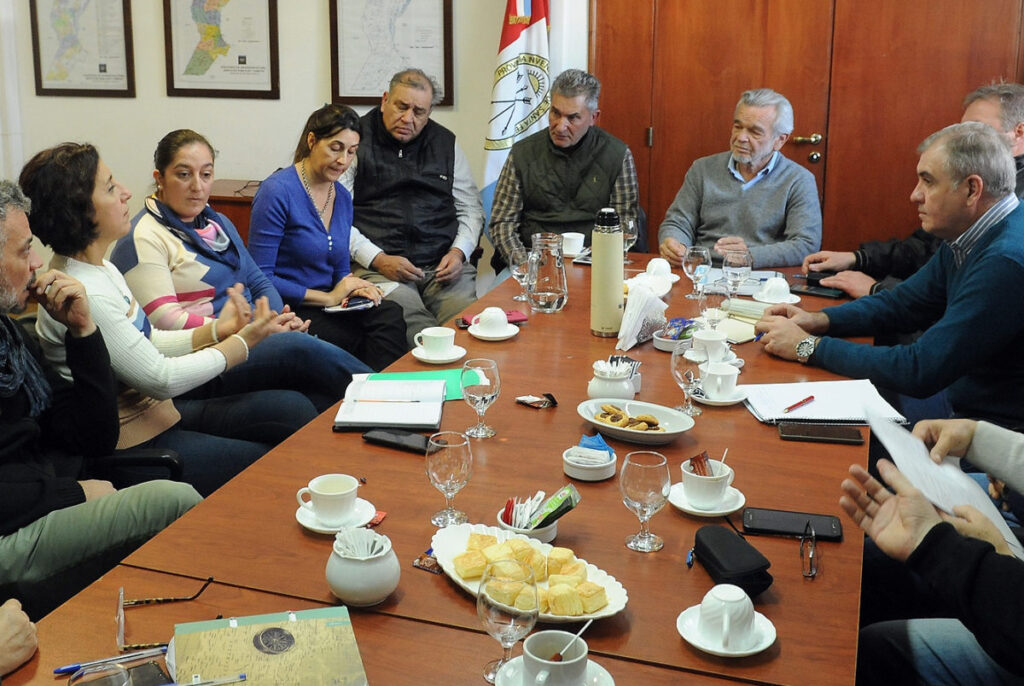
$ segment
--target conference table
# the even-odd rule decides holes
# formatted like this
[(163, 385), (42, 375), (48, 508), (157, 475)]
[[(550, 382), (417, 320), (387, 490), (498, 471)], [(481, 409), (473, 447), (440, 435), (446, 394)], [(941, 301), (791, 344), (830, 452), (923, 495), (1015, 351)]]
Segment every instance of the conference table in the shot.
[[(458, 330), (455, 342), (474, 356), (496, 360), (501, 374), (501, 394), (485, 415), (497, 436), (472, 440), (473, 474), (454, 502), (474, 522), (495, 526), (496, 514), (509, 497), (554, 491), (571, 481), (582, 495), (579, 506), (559, 520), (556, 545), (568, 547), (621, 582), (629, 596), (624, 610), (595, 622), (585, 633), (592, 659), (610, 671), (618, 684), (747, 682), (771, 684), (850, 684), (854, 683), (863, 537), (845, 516), (842, 542), (818, 542), (820, 568), (816, 579), (803, 577), (798, 539), (771, 536), (747, 537), (771, 562), (772, 587), (755, 598), (755, 609), (773, 622), (778, 638), (763, 652), (743, 658), (716, 657), (690, 646), (675, 629), (678, 614), (699, 602), (714, 583), (700, 564), (684, 564), (698, 528), (707, 525), (729, 526), (724, 517), (696, 517), (668, 505), (651, 520), (651, 530), (666, 540), (662, 551), (644, 554), (626, 549), (624, 539), (639, 529), (638, 518), (623, 505), (616, 477), (600, 482), (575, 481), (562, 472), (562, 451), (595, 431), (575, 411), (586, 395), (593, 362), (615, 353), (616, 339), (592, 337), (589, 326), (590, 268), (566, 262), (569, 301), (559, 314), (539, 314), (512, 300), (519, 287), (510, 279), (489, 292), (464, 314), (472, 315), (491, 305), (528, 312), (529, 320), (512, 339), (489, 343)], [(48, 672), (60, 664), (115, 654), (112, 614), (118, 585), (130, 596), (190, 594), (209, 576), (216, 582), (200, 599), (131, 613), (128, 641), (167, 640), (175, 622), (336, 604), (324, 576), (334, 537), (310, 532), (297, 522), (295, 492), (320, 473), (344, 472), (365, 480), (358, 493), (386, 515), (375, 529), (390, 537), (402, 567), (399, 586), (381, 605), (349, 610), (370, 684), (480, 684), (483, 663), (501, 653), (498, 643), (484, 632), (476, 613), (475, 599), (448, 578), (411, 566), (429, 548), (436, 529), (428, 519), (445, 501), (428, 481), (421, 456), (365, 443), (358, 433), (333, 433), (335, 405), (125, 559), (121, 565), (39, 623), (42, 647), (31, 663), (6, 679), (5, 684), (53, 682)], [(839, 485), (850, 463), (867, 463), (867, 446), (783, 442), (774, 426), (761, 424), (742, 406), (704, 407), (693, 428), (669, 444), (654, 448), (668, 458), (674, 482), (680, 481), (680, 463), (705, 449), (715, 458), (725, 451), (746, 505), (840, 515)], [(839, 378), (823, 370), (773, 358), (753, 341), (733, 348), (744, 361), (740, 384), (830, 380)], [(636, 399), (673, 407), (684, 399), (669, 372), (669, 355), (646, 342), (624, 353), (641, 361), (642, 387)], [(476, 421), (475, 411), (459, 400), (446, 403), (441, 430), (464, 430)], [(685, 277), (667, 296), (667, 316), (695, 316), (696, 302), (683, 297), (691, 289)], [(516, 396), (553, 393), (558, 407), (539, 410), (515, 403)], [(431, 370), (407, 354), (388, 370)], [(609, 439), (621, 465), (626, 453), (646, 447)], [(815, 310), (835, 302), (805, 297), (801, 306)], [(651, 256), (635, 256), (627, 269), (641, 269)], [(578, 629), (580, 622), (537, 627)], [(739, 511), (728, 518), (740, 528)]]

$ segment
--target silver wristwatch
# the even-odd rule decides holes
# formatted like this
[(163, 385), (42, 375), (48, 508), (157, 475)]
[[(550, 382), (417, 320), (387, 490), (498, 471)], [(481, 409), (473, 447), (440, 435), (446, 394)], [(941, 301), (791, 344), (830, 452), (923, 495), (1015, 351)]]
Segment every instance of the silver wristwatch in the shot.
[(820, 337), (812, 336), (808, 336), (797, 343), (796, 348), (796, 355), (799, 362), (805, 364), (814, 352)]

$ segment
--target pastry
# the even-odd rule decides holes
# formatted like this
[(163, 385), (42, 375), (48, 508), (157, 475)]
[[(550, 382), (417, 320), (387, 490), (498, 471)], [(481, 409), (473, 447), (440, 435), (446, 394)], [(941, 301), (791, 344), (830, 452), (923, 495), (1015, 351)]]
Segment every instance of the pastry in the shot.
[(608, 604), (608, 602), (605, 590), (601, 585), (589, 581), (585, 581), (577, 586), (575, 590), (580, 598), (584, 613), (591, 613), (596, 611)]

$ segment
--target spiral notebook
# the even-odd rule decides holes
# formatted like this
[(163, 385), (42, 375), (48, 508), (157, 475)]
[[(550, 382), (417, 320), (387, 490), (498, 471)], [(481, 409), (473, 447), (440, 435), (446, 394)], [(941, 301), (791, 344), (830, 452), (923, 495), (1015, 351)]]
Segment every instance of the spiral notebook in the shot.
[[(781, 421), (793, 422), (867, 424), (867, 412), (904, 425), (907, 420), (881, 396), (872, 383), (865, 379), (853, 380), (744, 385), (743, 389), (747, 392), (746, 407), (762, 423), (775, 424)], [(788, 412), (784, 410), (813, 396), (813, 400)]]

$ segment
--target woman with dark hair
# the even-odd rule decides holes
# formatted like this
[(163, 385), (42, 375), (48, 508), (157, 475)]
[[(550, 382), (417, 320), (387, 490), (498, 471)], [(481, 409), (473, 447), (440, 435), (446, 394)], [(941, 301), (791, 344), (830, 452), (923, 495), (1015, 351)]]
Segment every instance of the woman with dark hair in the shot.
[[(249, 248), (257, 264), (269, 278), (288, 305), (302, 317), (312, 320), (311, 329), (320, 336), (348, 350), (375, 369), (382, 369), (407, 351), (405, 324), (400, 306), (382, 299), (382, 294), (374, 284), (351, 275), (349, 241), (352, 219), (352, 197), (338, 180), (355, 158), (360, 138), (358, 116), (351, 108), (339, 105), (325, 105), (310, 116), (297, 145), (293, 165), (277, 171), (262, 183), (253, 202), (249, 235)], [(353, 296), (363, 296), (375, 304), (369, 309), (336, 313), (325, 312), (323, 308), (346, 304)]]
[[(52, 265), (85, 284), (92, 316), (102, 333), (116, 377), (123, 386), (119, 397), (120, 431), (117, 447), (165, 447), (179, 452), (185, 464), (184, 478), (205, 496), (317, 415), (307, 396), (289, 390), (262, 390), (225, 396), (211, 390), (200, 398), (179, 397), (214, 380), (227, 369), (246, 361), (249, 351), (269, 335), (289, 329), (294, 313), (275, 314), (263, 296), (252, 307), (241, 294), (240, 283), (228, 291), (229, 299), (216, 320), (189, 331), (153, 331), (119, 271), (103, 257), (112, 243), (129, 231), (128, 190), (118, 183), (92, 145), (65, 143), (37, 154), (22, 169), (19, 183), (33, 203), (32, 231), (56, 252)], [(37, 326), (46, 356), (65, 378), (69, 377), (63, 326), (41, 311)], [(127, 480), (146, 475), (125, 475)]]
[[(273, 311), (288, 312), (276, 289), (255, 263), (230, 220), (207, 205), (213, 181), (215, 155), (211, 144), (196, 131), (184, 129), (170, 132), (158, 143), (154, 155), (156, 192), (145, 200), (145, 207), (135, 218), (131, 233), (117, 241), (110, 259), (119, 269), (154, 327), (167, 330), (192, 329), (212, 323), (228, 301), (228, 288), (241, 282), (247, 303), (266, 296)], [(249, 361), (221, 375), (221, 383), (249, 383), (255, 378), (264, 387), (287, 388), (304, 392), (321, 412), (341, 398), (353, 374), (373, 371), (347, 351), (305, 333), (309, 323), (297, 317), (291, 320), (294, 330), (275, 335), (250, 352)]]

